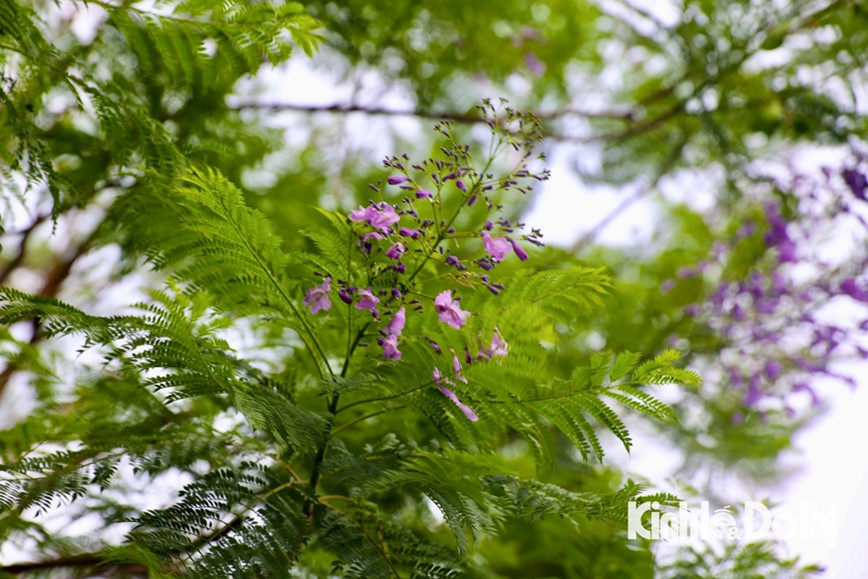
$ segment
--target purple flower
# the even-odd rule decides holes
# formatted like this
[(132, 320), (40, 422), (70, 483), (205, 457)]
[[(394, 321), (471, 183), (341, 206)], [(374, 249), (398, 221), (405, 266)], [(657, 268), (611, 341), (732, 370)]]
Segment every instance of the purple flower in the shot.
[(339, 297), (344, 303), (349, 304), (347, 305), (352, 304), (353, 300), (349, 293), (346, 289), (340, 289), (338, 293)]
[(486, 257), (481, 259), (476, 260), (475, 263), (484, 270), (489, 271), (495, 267), (490, 258)]
[(471, 407), (461, 402), (453, 392), (444, 386), (439, 386), (440, 391), (456, 405), (464, 414), (467, 419), (474, 422), (480, 420)]
[(728, 369), (729, 377), (733, 385), (739, 386), (743, 384), (742, 374), (734, 367), (729, 367)]
[(507, 238), (512, 247), (513, 250), (520, 261), (526, 261), (529, 256), (527, 252), (514, 240), (511, 238)]
[(740, 228), (737, 233), (737, 237), (742, 238), (750, 237), (756, 230), (756, 223), (751, 220), (746, 220)]
[(453, 255), (448, 255), (445, 260), (445, 263), (450, 266), (454, 266), (458, 265), (459, 261), (457, 257)]
[(397, 242), (391, 246), (385, 253), (386, 256), (392, 259), (397, 260), (402, 256), (405, 251), (404, 245), (400, 242)]
[(487, 354), (492, 357), (497, 356), (507, 356), (509, 347), (508, 343), (503, 338), (498, 328), (495, 327), (490, 347), (487, 351)]
[(369, 206), (370, 207), (364, 207), (360, 206), (359, 208), (353, 211), (349, 214), (349, 218), (353, 221), (357, 222), (368, 221), (370, 212), (373, 208)]
[(364, 310), (368, 310), (376, 317), (378, 314), (376, 307), (379, 303), (380, 299), (373, 295), (372, 291), (368, 288), (358, 292), (361, 298), (355, 306), (357, 309)]
[(402, 354), (398, 349), (398, 334), (392, 334), (379, 341), (383, 347), (383, 354), (385, 358), (396, 360), (401, 360)]
[(766, 233), (764, 239), (770, 245), (776, 246), (782, 241), (789, 240), (787, 229), (787, 222), (780, 216), (779, 206), (775, 203), (767, 203), (765, 206), (765, 215), (771, 229)]
[(482, 234), (485, 250), (491, 255), (492, 259), (498, 262), (502, 261), (511, 248), (511, 245), (509, 240), (505, 238), (493, 238), (487, 231), (483, 231)]
[(445, 290), (436, 296), (434, 303), (440, 321), (449, 325), (456, 329), (460, 329), (466, 322), (467, 317), (469, 317), (470, 313), (461, 309), (458, 301), (452, 299), (452, 290)]
[(463, 181), (459, 178), (456, 182), (457, 187), (463, 192), (467, 192), (467, 188)]
[(841, 282), (840, 287), (841, 292), (860, 302), (868, 303), (868, 290), (862, 289), (858, 284), (854, 278), (847, 278)]
[(418, 189), (415, 191), (415, 195), (417, 199), (429, 198), (433, 195), (430, 191), (423, 189)]
[(772, 287), (773, 291), (778, 294), (782, 294), (786, 292), (787, 288), (786, 280), (782, 274), (776, 270), (772, 274), (772, 281), (773, 279)]
[(381, 202), (367, 207), (360, 207), (349, 214), (350, 220), (358, 222), (367, 222), (372, 226), (384, 232), (388, 230), (390, 226), (398, 222), (400, 217), (396, 212), (393, 206), (385, 202)]
[(380, 203), (372, 213), (369, 219), (369, 223), (374, 227), (382, 231), (386, 231), (390, 226), (398, 222), (400, 217), (396, 212), (394, 207), (386, 203)]
[(760, 377), (758, 373), (751, 377), (751, 378), (747, 392), (743, 400), (743, 404), (748, 407), (753, 407), (762, 397), (762, 392), (760, 388)]
[(782, 263), (794, 263), (798, 261), (797, 250), (796, 244), (789, 240), (785, 240), (778, 245), (779, 253), (779, 258)]
[(868, 190), (868, 179), (866, 175), (855, 169), (845, 169), (842, 174), (844, 180), (850, 189), (854, 196), (863, 201), (868, 201), (866, 197), (866, 190)]
[(331, 281), (330, 277), (326, 277), (321, 285), (308, 289), (302, 302), (309, 307), (312, 314), (315, 314), (322, 310), (326, 311), (330, 309), (332, 304), (329, 295), (331, 289), (330, 285)]
[(676, 275), (678, 278), (683, 279), (694, 277), (699, 274), (699, 269), (696, 267), (685, 267), (678, 268)]
[(460, 361), (457, 354), (453, 351), (453, 363), (454, 377), (458, 380), (466, 384), (468, 383), (467, 379), (461, 374), (462, 368)]
[(399, 234), (404, 237), (408, 237), (413, 239), (417, 239), (421, 234), (420, 230), (403, 227), (400, 227)]
[(429, 343), (433, 350), (438, 354), (442, 354), (442, 350), (438, 343), (436, 341), (432, 340), (429, 339)]
[(409, 178), (405, 176), (391, 176), (387, 178), (388, 185), (398, 185), (403, 183), (409, 180)]
[(531, 72), (533, 74), (537, 76), (541, 76), (545, 70), (545, 66), (533, 53), (529, 52), (524, 55), (523, 61), (525, 65)]
[(797, 261), (796, 245), (789, 236), (787, 229), (787, 222), (780, 216), (779, 206), (775, 203), (768, 203), (765, 207), (766, 218), (770, 226), (770, 230), (764, 235), (764, 240), (769, 246), (778, 247), (779, 251), (779, 258), (782, 263), (793, 263)]
[(764, 372), (769, 380), (775, 380), (780, 374), (781, 368), (780, 364), (776, 361), (772, 360), (767, 360), (764, 366)]
[(461, 402), (453, 392), (444, 386), (442, 385), (442, 381), (449, 383), (448, 378), (443, 378), (438, 368), (435, 367), (432, 376), (434, 383), (439, 387), (440, 391), (456, 405), (464, 414), (468, 420), (477, 421), (478, 417), (472, 409), (467, 405)]
[(760, 299), (763, 295), (763, 278), (762, 274), (755, 272), (751, 277), (749, 281), (745, 286), (745, 290), (755, 299)]
[(406, 315), (405, 308), (403, 305), (393, 317), (386, 329), (387, 333), (391, 336), (398, 336), (402, 333), (406, 320)]

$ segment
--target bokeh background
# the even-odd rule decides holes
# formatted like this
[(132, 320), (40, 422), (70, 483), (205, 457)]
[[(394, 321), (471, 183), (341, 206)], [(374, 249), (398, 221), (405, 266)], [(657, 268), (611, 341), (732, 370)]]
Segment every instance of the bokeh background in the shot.
[[(604, 315), (573, 329), (572, 349), (585, 354), (607, 348), (652, 354), (670, 346), (683, 350), (706, 382), (696, 393), (674, 388), (662, 395), (677, 408), (682, 423), (674, 430), (635, 421), (637, 444), (629, 456), (613, 444), (607, 460), (655, 487), (722, 506), (757, 499), (791, 507), (814, 502), (836, 520), (836, 534), (826, 540), (789, 539), (775, 548), (827, 566), (829, 578), (868, 574), (859, 539), (868, 528), (868, 466), (860, 445), (868, 436), (868, 363), (868, 201), (867, 197), (868, 8), (860, 1), (748, 1), (490, 0), (301, 2), (320, 23), (325, 41), (311, 57), (296, 49), (289, 59), (241, 74), (213, 69), (189, 70), (171, 64), (177, 55), (161, 54), (146, 64), (124, 35), (130, 27), (99, 2), (33, 3), (45, 33), (61, 50), (106, 78), (125, 78), (141, 88), (155, 118), (172, 136), (244, 187), (248, 203), (266, 213), (290, 251), (305, 247), (293, 233), (310, 220), (315, 207), (350, 210), (368, 199), (367, 185), (385, 176), (380, 160), (390, 154), (424, 155), (437, 145), (430, 127), (438, 119), (450, 119), (465, 138), (481, 144), (487, 132), (475, 110), (482, 98), (501, 98), (542, 118), (551, 179), (508, 210), (542, 232), (550, 246), (612, 271), (614, 282)], [(90, 104), (77, 102), (46, 73), (31, 85), (35, 136), (46, 144), (51, 167), (69, 187), (59, 191), (27, 181), (10, 145), (4, 162), (0, 283), (64, 300), (100, 315), (120, 311), (162, 283), (162, 275), (143, 264), (135, 236), (121, 230), (114, 201), (128, 194), (133, 182), (117, 174), (119, 153), (98, 132), (99, 116)], [(49, 388), (26, 369), (34, 355), (57, 367), (61, 384), (79, 381), (88, 354), (75, 355), (76, 342), (44, 343), (36, 326), (4, 329), (5, 364), (0, 375), (0, 429), (10, 429), (42, 403)], [(187, 480), (181, 476), (141, 490), (141, 505), (160, 504)], [(55, 525), (73, 535), (87, 533), (97, 521), (72, 524), (60, 514)], [(22, 62), (7, 54), (3, 62), (8, 95)], [(140, 14), (172, 14), (172, 3), (136, 3)], [(6, 543), (0, 551), (4, 563), (28, 547)], [(205, 42), (196, 49), (206, 54), (220, 48)]]

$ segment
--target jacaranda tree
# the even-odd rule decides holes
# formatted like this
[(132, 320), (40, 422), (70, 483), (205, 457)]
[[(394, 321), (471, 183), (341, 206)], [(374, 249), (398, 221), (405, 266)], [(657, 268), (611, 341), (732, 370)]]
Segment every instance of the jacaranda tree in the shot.
[[(815, 416), (825, 380), (855, 383), (836, 360), (868, 355), (865, 121), (861, 107), (868, 12), (857, 2), (793, 2), (783, 10), (762, 3), (694, 1), (650, 12), (619, 1), (380, 2), (0, 2), (3, 251), (0, 266), (0, 573), (7, 575), (203, 577), (803, 577), (817, 570), (782, 554), (775, 542), (694, 545), (662, 557), (653, 541), (627, 539), (628, 504), (672, 505), (685, 496), (721, 496), (715, 485), (664, 492), (608, 457), (632, 449), (634, 436), (653, 437), (685, 460), (681, 475), (722, 473), (754, 480), (773, 480), (793, 434)], [(566, 248), (547, 244), (542, 230), (523, 216), (555, 168), (576, 173), (585, 182), (637, 188), (609, 218)], [(596, 238), (632, 201), (655, 198), (654, 231), (640, 246), (605, 247)], [(284, 66), (298, 61), (336, 82), (357, 83), (349, 103), (298, 104), (307, 91)], [(412, 109), (391, 109), (363, 95), (368, 82), (399, 88)], [(793, 162), (807, 150), (834, 150), (837, 160), (819, 168)], [(352, 121), (362, 117), (378, 146), (355, 146)], [(698, 174), (710, 201), (677, 194)], [(829, 259), (824, 244), (844, 232), (846, 252)], [(261, 98), (259, 84), (279, 85), (281, 101)], [(824, 315), (835, 304), (848, 307), (847, 319)], [(399, 116), (425, 132), (381, 120)]]

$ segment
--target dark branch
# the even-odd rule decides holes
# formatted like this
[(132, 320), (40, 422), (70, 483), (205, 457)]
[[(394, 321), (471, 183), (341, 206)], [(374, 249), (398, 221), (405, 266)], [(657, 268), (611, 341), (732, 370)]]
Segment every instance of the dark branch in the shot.
[[(485, 119), (474, 113), (461, 113), (450, 111), (399, 110), (353, 104), (309, 105), (290, 103), (270, 103), (251, 101), (243, 101), (228, 107), (234, 110), (259, 110), (273, 112), (291, 111), (306, 113), (332, 113), (337, 114), (360, 113), (371, 115), (388, 116), (403, 116), (455, 121), (460, 123), (473, 124), (486, 123)], [(634, 119), (635, 112), (627, 110), (612, 110), (588, 111), (569, 107), (548, 112), (537, 113), (537, 117), (543, 120), (547, 120), (572, 116), (591, 118), (601, 118), (620, 119), (630, 121)]]
[(145, 566), (138, 564), (120, 564), (95, 554), (84, 554), (36, 562), (14, 564), (0, 567), (0, 573), (16, 575), (59, 568), (100, 568), (101, 575), (117, 573), (126, 577), (137, 576), (149, 577), (149, 571)]
[(24, 260), (26, 253), (26, 246), (29, 239), (34, 230), (49, 217), (49, 214), (40, 214), (24, 229), (14, 234), (20, 235), (17, 254), (0, 270), (0, 284), (4, 284), (7, 278)]
[[(88, 238), (81, 243), (67, 256), (57, 261), (48, 273), (42, 287), (37, 295), (50, 298), (56, 298), (62, 285), (69, 276), (74, 265), (90, 248), (99, 228), (98, 225)], [(0, 395), (2, 395), (14, 373), (19, 369), (18, 364), (13, 360), (9, 360), (6, 366), (0, 374)], [(33, 330), (28, 343), (32, 347), (42, 340), (42, 335), (40, 331), (41, 323), (37, 317), (33, 322)]]
[[(621, 121), (628, 124), (622, 129), (590, 136), (573, 136), (548, 132), (545, 136), (556, 141), (589, 143), (593, 142), (623, 140), (653, 130), (672, 118), (683, 112), (683, 102), (679, 101), (660, 115), (639, 121), (638, 109), (632, 110), (611, 110), (589, 111), (570, 107), (535, 114), (540, 120), (554, 120), (571, 116), (599, 119), (608, 119)], [(243, 101), (228, 107), (233, 110), (256, 110), (268, 112), (286, 112), (344, 114), (357, 113), (381, 116), (399, 116), (451, 121), (466, 124), (485, 124), (485, 119), (473, 113), (460, 113), (452, 111), (399, 110), (351, 104), (309, 105), (290, 103), (271, 103), (251, 101)], [(669, 91), (662, 91), (661, 97), (666, 95)]]

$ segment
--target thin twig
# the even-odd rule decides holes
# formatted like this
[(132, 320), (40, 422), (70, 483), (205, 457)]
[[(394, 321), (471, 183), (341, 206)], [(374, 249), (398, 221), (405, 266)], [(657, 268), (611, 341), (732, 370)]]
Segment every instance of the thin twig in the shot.
[(121, 564), (107, 559), (97, 554), (82, 554), (50, 560), (35, 562), (14, 564), (0, 567), (0, 573), (16, 575), (60, 568), (69, 568), (92, 567), (100, 568), (100, 574), (103, 575), (114, 571), (123, 572), (124, 577), (137, 576), (149, 577), (149, 570), (142, 564)]
[(606, 227), (632, 205), (656, 189), (660, 181), (672, 168), (686, 144), (686, 140), (682, 140), (673, 149), (661, 165), (648, 185), (638, 190), (624, 200), (593, 227), (573, 244), (572, 251), (576, 252), (580, 251), (595, 240)]
[(26, 246), (29, 239), (34, 230), (50, 216), (50, 214), (40, 214), (24, 229), (13, 234), (20, 235), (18, 250), (14, 257), (0, 271), (0, 284), (3, 284), (7, 278), (24, 260), (26, 253)]
[[(398, 110), (375, 106), (369, 106), (358, 104), (317, 104), (311, 105), (296, 103), (270, 103), (254, 101), (243, 101), (228, 107), (233, 110), (256, 110), (274, 112), (290, 111), (306, 113), (333, 113), (337, 114), (360, 113), (379, 116), (406, 116), (439, 120), (450, 120), (456, 122), (468, 124), (485, 124), (488, 120), (475, 113), (461, 113), (453, 111), (432, 111), (421, 109), (412, 109)], [(595, 111), (578, 109), (573, 107), (568, 107), (547, 112), (542, 112), (535, 114), (540, 120), (547, 120), (575, 116), (590, 118), (601, 118), (620, 119), (631, 121), (635, 119), (635, 112), (631, 110), (603, 110)]]

